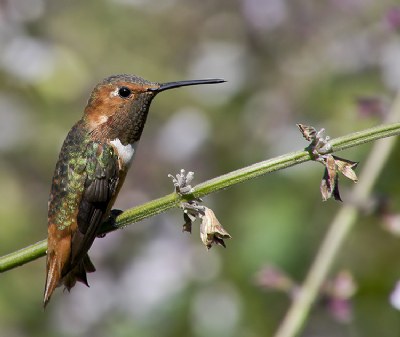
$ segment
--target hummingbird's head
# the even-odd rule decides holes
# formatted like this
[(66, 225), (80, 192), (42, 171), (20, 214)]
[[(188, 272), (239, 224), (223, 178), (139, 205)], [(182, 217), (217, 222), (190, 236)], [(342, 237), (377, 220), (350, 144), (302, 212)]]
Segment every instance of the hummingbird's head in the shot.
[(151, 82), (134, 75), (122, 74), (124, 75), (114, 75), (105, 79), (96, 86), (92, 92), (85, 110), (84, 120), (88, 123), (90, 130), (94, 130), (100, 127), (109, 129), (114, 128), (120, 129), (125, 126), (132, 131), (138, 130), (138, 134), (136, 138), (139, 137), (143, 128), (151, 101), (159, 92), (179, 87), (203, 84), (221, 83), (226, 81), (219, 79), (194, 80), (162, 83)]
[(147, 81), (139, 77), (131, 75), (115, 75), (104, 79), (94, 88), (91, 94), (86, 107), (84, 117), (90, 125), (93, 130), (102, 124), (107, 122), (111, 119), (118, 119), (118, 115), (125, 114), (131, 111), (133, 112), (148, 108), (156, 93), (149, 90), (158, 87), (158, 84)]

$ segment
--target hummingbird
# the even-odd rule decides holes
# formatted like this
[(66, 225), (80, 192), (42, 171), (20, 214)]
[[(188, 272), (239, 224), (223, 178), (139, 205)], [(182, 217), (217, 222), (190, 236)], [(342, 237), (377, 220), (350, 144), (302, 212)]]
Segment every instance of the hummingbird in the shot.
[(134, 75), (121, 74), (107, 77), (93, 89), (82, 117), (70, 130), (62, 146), (54, 172), (48, 204), (48, 241), (46, 268), (46, 280), (44, 294), (44, 308), (56, 287), (63, 285), (69, 291), (78, 281), (88, 286), (87, 273), (94, 272), (95, 268), (89, 257), (88, 252), (98, 233), (100, 225), (109, 218), (113, 204), (123, 184), (135, 154), (147, 117), (150, 105), (154, 97), (160, 92), (184, 86), (221, 83), (226, 81), (219, 79), (192, 80), (162, 83), (151, 82)]

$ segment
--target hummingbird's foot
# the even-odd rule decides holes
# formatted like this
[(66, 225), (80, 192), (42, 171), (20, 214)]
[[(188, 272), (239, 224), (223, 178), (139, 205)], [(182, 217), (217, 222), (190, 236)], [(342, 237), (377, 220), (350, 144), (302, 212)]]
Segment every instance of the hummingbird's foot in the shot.
[[(116, 220), (119, 215), (123, 213), (123, 211), (118, 209), (112, 209), (108, 218), (102, 225), (101, 228), (113, 228), (117, 229), (118, 228), (116, 225)], [(101, 233), (96, 236), (99, 238), (103, 238), (107, 235), (105, 233)]]
[(169, 174), (168, 175), (169, 178), (171, 178), (175, 188), (175, 192), (181, 195), (184, 195), (193, 193), (194, 191), (190, 184), (194, 177), (194, 172), (189, 171), (186, 175), (186, 170), (182, 169), (181, 169), (180, 173), (176, 174), (175, 178), (173, 175)]

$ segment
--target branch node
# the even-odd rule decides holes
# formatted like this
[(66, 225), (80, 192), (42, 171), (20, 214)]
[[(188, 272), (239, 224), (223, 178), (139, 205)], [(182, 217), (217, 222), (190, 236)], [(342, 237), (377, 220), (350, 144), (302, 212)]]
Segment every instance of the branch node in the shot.
[[(193, 222), (197, 219), (201, 219), (200, 230), (200, 237), (207, 250), (211, 248), (213, 244), (219, 245), (226, 247), (223, 239), (227, 239), (231, 238), (230, 234), (223, 228), (216, 217), (214, 212), (209, 208), (200, 204), (203, 200), (199, 198), (193, 198), (193, 199), (180, 202), (180, 207), (183, 211), (184, 222), (182, 231), (191, 233)], [(194, 179), (194, 173), (189, 171), (186, 175), (185, 169), (181, 169), (180, 173), (176, 175), (176, 179), (173, 175), (169, 174), (168, 177), (172, 178), (176, 193), (182, 196), (185, 195), (192, 194), (195, 190), (188, 184)]]
[(306, 149), (311, 155), (313, 158), (313, 160), (317, 160), (321, 156), (332, 152), (332, 146), (329, 142), (331, 137), (325, 135), (325, 129), (323, 128), (318, 131), (313, 127), (302, 124), (296, 124), (305, 139), (310, 142), (309, 146)]
[(325, 129), (323, 128), (317, 132), (314, 127), (301, 124), (297, 124), (298, 127), (304, 138), (310, 142), (309, 146), (306, 148), (313, 160), (322, 164), (325, 166), (324, 174), (320, 185), (320, 189), (323, 201), (325, 201), (333, 196), (335, 200), (342, 201), (339, 192), (339, 179), (338, 172), (341, 172), (345, 176), (354, 182), (359, 181), (354, 171), (358, 164), (358, 162), (354, 162), (349, 160), (334, 156), (330, 154), (333, 151), (332, 146), (329, 142), (330, 137), (325, 135)]

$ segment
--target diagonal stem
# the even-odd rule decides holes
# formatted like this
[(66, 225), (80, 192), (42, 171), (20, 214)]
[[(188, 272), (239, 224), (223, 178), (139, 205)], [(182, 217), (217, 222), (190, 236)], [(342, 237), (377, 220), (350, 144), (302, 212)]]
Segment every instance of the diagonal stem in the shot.
[[(125, 211), (118, 217), (113, 225), (107, 223), (102, 226), (99, 234), (105, 234), (129, 224), (132, 224), (175, 207), (179, 206), (180, 202), (194, 198), (199, 198), (212, 193), (256, 177), (279, 170), (294, 166), (313, 159), (307, 151), (304, 150), (290, 153), (267, 160), (230, 172), (226, 174), (202, 183), (196, 186), (193, 193), (184, 197), (180, 196), (176, 193), (172, 193), (163, 197)], [(393, 124), (382, 125), (345, 136), (333, 139), (329, 142), (332, 146), (333, 152), (339, 151), (381, 138), (395, 136), (400, 134), (400, 123), (391, 123)], [(0, 257), (0, 272), (4, 272), (39, 258), (46, 254), (47, 243), (45, 239), (30, 246), (21, 249), (4, 256)]]

